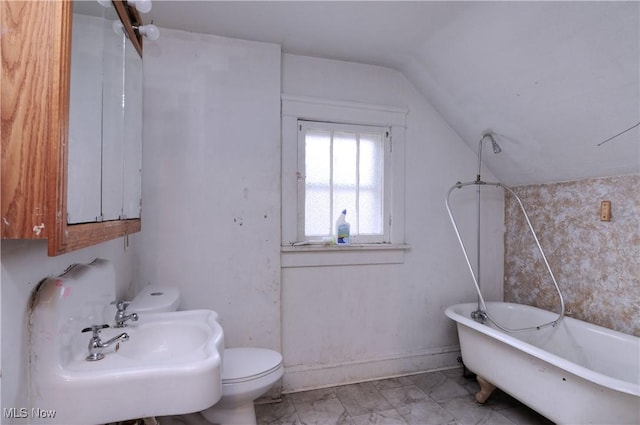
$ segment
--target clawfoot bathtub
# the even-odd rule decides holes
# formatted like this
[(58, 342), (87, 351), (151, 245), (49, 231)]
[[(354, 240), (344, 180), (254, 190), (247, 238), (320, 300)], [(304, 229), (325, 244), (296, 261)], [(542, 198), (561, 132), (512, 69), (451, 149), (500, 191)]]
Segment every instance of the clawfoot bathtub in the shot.
[[(554, 327), (517, 333), (505, 333), (494, 326), (473, 321), (469, 316), (477, 307), (476, 303), (454, 305), (446, 309), (445, 315), (456, 321), (464, 365), (480, 377), (481, 390), (476, 396), (477, 401), (484, 403), (496, 386), (558, 424), (640, 424), (640, 338), (567, 317)], [(553, 320), (558, 315), (535, 307), (509, 303), (487, 302), (487, 310), (498, 323), (511, 329), (528, 327)]]

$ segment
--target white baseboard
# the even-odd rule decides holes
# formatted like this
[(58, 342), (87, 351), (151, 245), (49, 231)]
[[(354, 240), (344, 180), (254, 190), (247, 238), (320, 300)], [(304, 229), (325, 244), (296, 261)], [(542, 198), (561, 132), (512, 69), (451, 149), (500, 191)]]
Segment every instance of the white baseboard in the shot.
[(286, 365), (282, 382), (282, 393), (288, 393), (368, 381), (459, 367), (458, 358), (460, 354), (460, 347), (456, 345), (443, 347), (404, 354), (370, 359), (361, 359), (331, 364), (297, 365), (291, 366)]

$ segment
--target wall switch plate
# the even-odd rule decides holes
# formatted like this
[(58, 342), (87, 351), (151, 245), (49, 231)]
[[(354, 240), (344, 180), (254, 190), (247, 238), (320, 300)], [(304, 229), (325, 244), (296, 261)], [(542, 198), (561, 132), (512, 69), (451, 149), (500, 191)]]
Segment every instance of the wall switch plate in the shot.
[(600, 211), (600, 220), (603, 221), (607, 221), (607, 222), (611, 220), (611, 201), (603, 201), (601, 202)]

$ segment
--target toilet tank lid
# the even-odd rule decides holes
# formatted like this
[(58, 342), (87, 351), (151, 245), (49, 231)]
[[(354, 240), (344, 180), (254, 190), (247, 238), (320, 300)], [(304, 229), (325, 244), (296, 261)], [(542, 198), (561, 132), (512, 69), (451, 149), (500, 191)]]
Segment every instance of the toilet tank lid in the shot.
[(132, 300), (127, 309), (128, 311), (137, 313), (144, 312), (165, 312), (177, 310), (180, 302), (180, 292), (178, 288), (174, 287), (148, 285)]

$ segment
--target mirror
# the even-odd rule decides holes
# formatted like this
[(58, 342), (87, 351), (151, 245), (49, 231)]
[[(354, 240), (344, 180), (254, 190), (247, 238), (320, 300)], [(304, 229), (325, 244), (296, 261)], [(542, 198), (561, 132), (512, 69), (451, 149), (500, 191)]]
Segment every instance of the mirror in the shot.
[(113, 23), (120, 21), (112, 2), (74, 1), (73, 12), (69, 125), (67, 204), (67, 223), (74, 224), (116, 220), (140, 217), (141, 170), (142, 82), (142, 59), (119, 25)]
[(139, 218), (141, 214), (142, 163), (142, 136), (143, 102), (143, 65), (142, 58), (132, 43), (125, 43), (125, 60), (126, 64), (125, 71), (124, 101), (125, 107), (124, 122), (123, 171), (123, 204), (122, 219)]
[(67, 198), (68, 222), (77, 223), (97, 221), (101, 213), (101, 161), (102, 139), (102, 94), (104, 38), (107, 34), (106, 27), (109, 15), (115, 20), (115, 9), (106, 8), (96, 2), (75, 1), (73, 5), (71, 76), (69, 115), (68, 179)]

